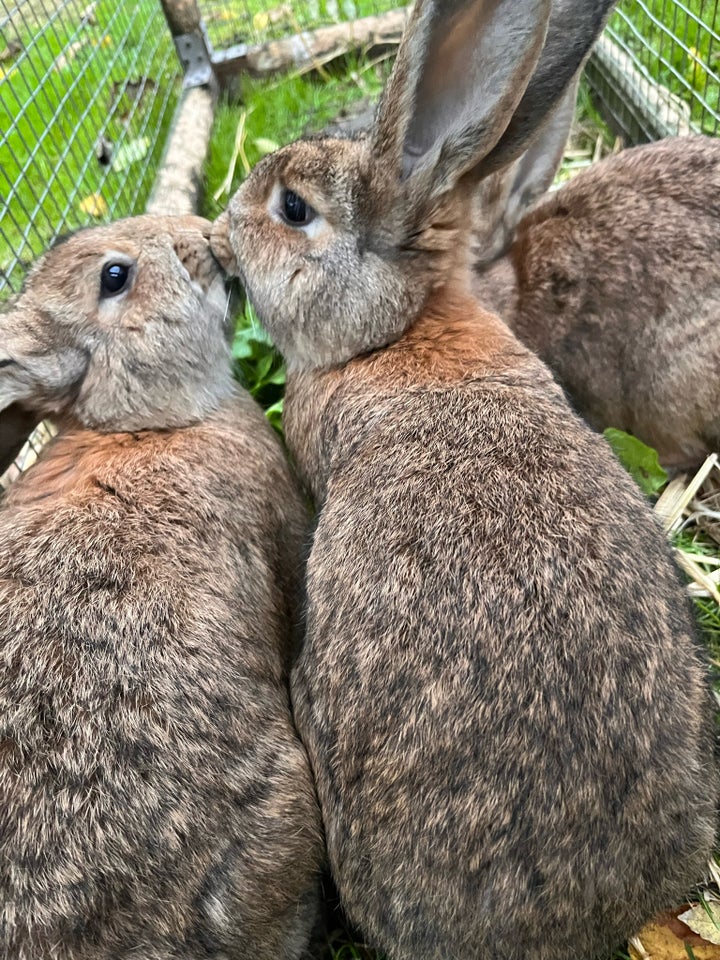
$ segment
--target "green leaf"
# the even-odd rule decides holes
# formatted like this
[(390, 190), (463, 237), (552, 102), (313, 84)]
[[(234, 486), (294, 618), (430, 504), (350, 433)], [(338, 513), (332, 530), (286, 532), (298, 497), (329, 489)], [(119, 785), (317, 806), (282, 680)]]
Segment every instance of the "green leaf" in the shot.
[(281, 386), (285, 384), (286, 380), (286, 370), (284, 364), (283, 364), (273, 373), (267, 378), (266, 383)]
[(258, 383), (265, 383), (268, 376), (273, 366), (274, 358), (272, 354), (268, 353), (259, 359), (256, 368), (256, 376)]
[(282, 398), (265, 410), (266, 416), (272, 426), (282, 435), (282, 420), (283, 400)]
[(254, 354), (255, 350), (254, 339), (251, 331), (246, 328), (241, 328), (236, 331), (233, 341), (232, 348), (232, 354), (235, 359), (244, 359), (251, 358)]
[(656, 451), (635, 437), (622, 431), (612, 428), (607, 428), (603, 433), (617, 457), (645, 494), (651, 496), (658, 494), (667, 483), (668, 475), (660, 465)]
[[(250, 304), (246, 302), (243, 310), (238, 319), (232, 349), (233, 356), (235, 360), (235, 375), (238, 380), (262, 406), (271, 408), (281, 399), (286, 378), (285, 367), (281, 357), (275, 348), (267, 332), (260, 324)], [(279, 428), (279, 412), (277, 422), (272, 424)]]

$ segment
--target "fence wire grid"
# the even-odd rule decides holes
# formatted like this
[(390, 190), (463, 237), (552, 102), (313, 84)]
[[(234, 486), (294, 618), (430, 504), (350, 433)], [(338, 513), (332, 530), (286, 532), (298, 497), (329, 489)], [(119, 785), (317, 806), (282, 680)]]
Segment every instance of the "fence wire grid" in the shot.
[(367, 16), (376, 15), (404, 5), (400, 0), (288, 0), (279, 4), (262, 0), (199, 0), (199, 6), (210, 42), (217, 49), (225, 49), (231, 46), (245, 44), (252, 46), (335, 23), (348, 22)]
[(593, 91), (609, 121), (627, 143), (647, 142), (667, 136), (693, 132), (714, 135), (720, 134), (720, 0), (626, 0), (615, 12), (588, 65), (587, 72)]
[[(720, 131), (720, 0), (624, 0), (617, 8), (587, 68), (587, 76), (597, 100), (609, 123), (628, 145), (668, 136), (693, 132), (716, 136)], [(219, 51), (234, 45), (256, 45), (318, 27), (382, 13), (398, 5), (396, 0), (311, 0), (275, 3), (264, 0), (199, 0), (208, 38)]]
[(142, 211), (151, 188), (179, 91), (180, 65), (158, 0), (122, 3), (111, 0), (0, 0), (0, 300), (19, 289), (26, 266), (58, 235), (81, 225)]

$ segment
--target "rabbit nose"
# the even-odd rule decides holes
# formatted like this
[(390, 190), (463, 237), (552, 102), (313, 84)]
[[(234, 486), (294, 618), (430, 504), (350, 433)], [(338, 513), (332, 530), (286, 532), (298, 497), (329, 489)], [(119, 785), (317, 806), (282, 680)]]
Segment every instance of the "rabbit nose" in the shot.
[(229, 231), (229, 216), (227, 210), (213, 223), (210, 235), (210, 245), (213, 255), (225, 271), (231, 275), (238, 276), (240, 271), (230, 242)]
[(192, 280), (199, 284), (206, 294), (211, 284), (222, 274), (221, 266), (213, 255), (208, 242), (205, 238), (196, 236), (181, 237), (174, 245), (176, 255), (189, 274)]

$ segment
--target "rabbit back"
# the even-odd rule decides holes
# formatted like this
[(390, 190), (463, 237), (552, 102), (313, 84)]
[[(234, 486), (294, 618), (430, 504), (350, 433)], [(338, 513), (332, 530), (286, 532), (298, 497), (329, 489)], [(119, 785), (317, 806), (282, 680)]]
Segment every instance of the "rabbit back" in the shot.
[(308, 764), (291, 722), (286, 684), (304, 514), (279, 448), (259, 409), (239, 396), (203, 423), (179, 431), (100, 435), (85, 430), (61, 435), (37, 465), (13, 485), (0, 512), (0, 804), (0, 944), (17, 960), (141, 957), (300, 957), (315, 921), (321, 836)]
[(314, 487), (321, 509), (307, 574), (308, 637), (291, 679), (296, 719), (315, 773), (333, 873), (347, 912), (370, 940), (395, 958), (467, 956), (533, 960), (562, 956), (595, 957), (634, 933), (650, 914), (686, 895), (712, 849), (717, 791), (708, 678), (687, 602), (656, 521), (602, 439), (591, 434), (570, 412), (546, 368), (491, 320), (453, 325), (444, 317), (420, 321), (398, 344), (332, 372), (299, 375), (286, 400), (288, 440), (306, 477), (327, 476), (326, 484)]

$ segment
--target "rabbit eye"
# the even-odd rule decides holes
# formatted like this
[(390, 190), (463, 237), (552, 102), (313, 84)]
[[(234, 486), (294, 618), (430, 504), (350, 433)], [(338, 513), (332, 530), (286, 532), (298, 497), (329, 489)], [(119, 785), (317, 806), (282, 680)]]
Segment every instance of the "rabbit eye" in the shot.
[(281, 201), (283, 217), (289, 225), (304, 225), (309, 223), (315, 218), (315, 211), (298, 195), (292, 191), (284, 189)]
[(106, 297), (110, 297), (118, 294), (125, 288), (130, 274), (130, 268), (126, 264), (118, 263), (110, 263), (103, 266), (101, 274), (101, 296)]

